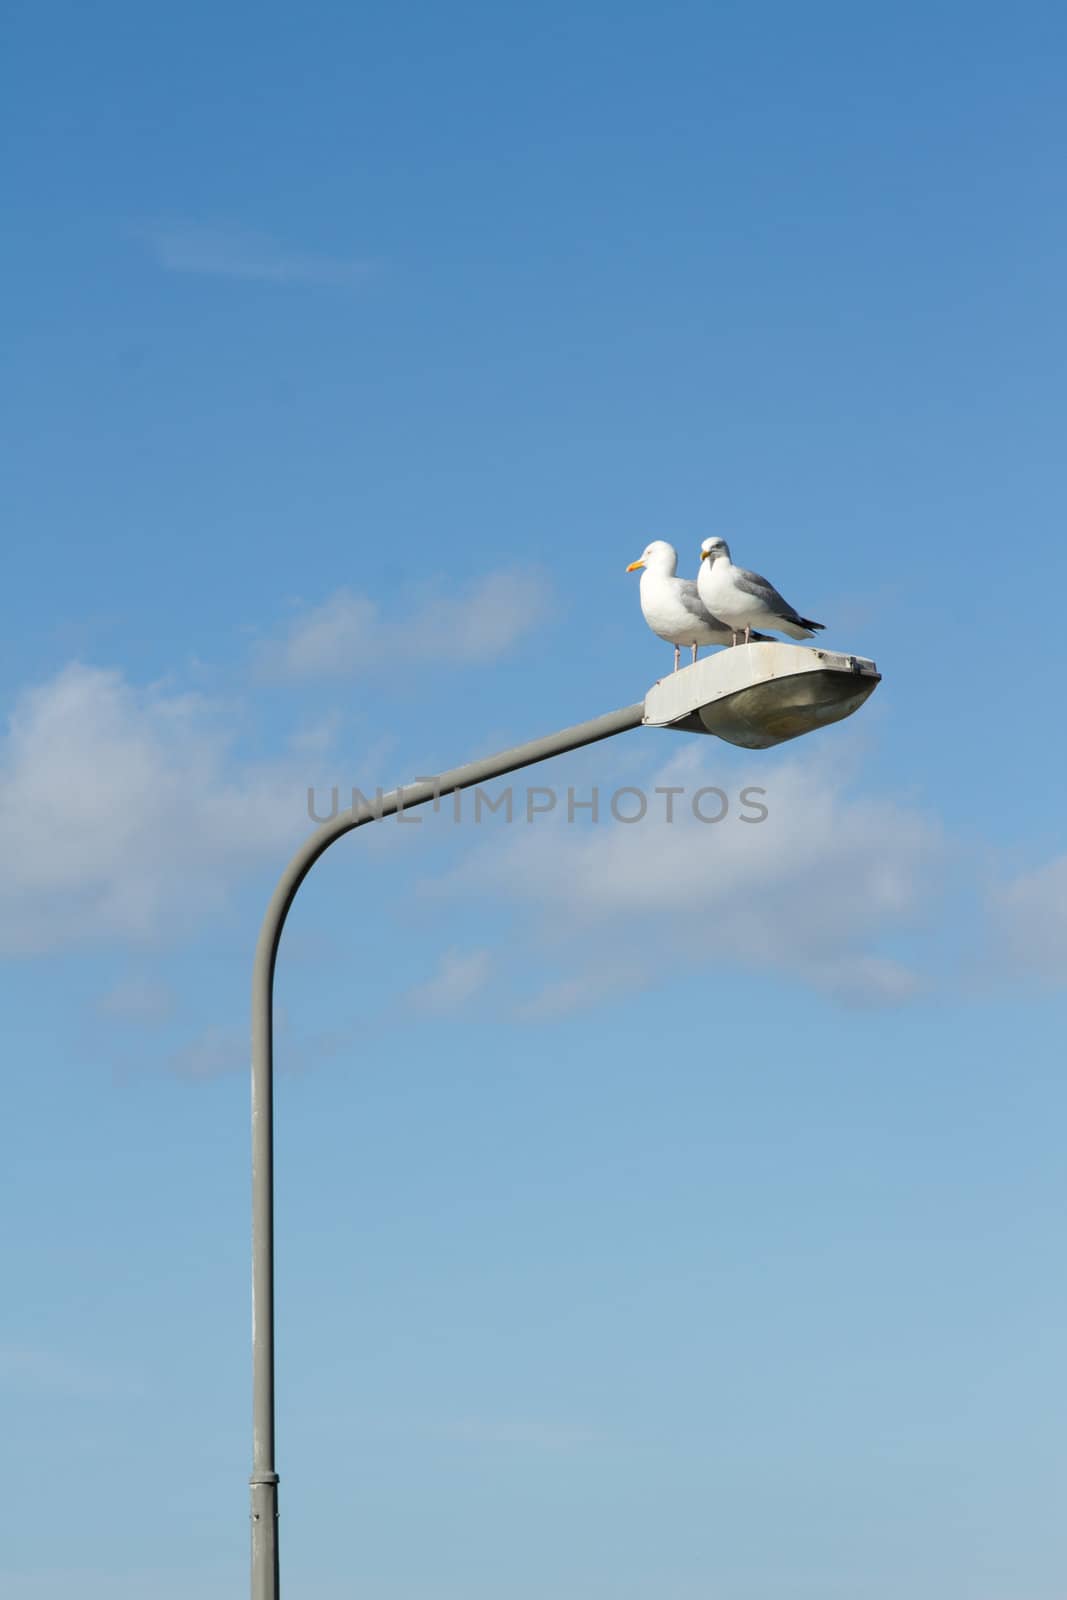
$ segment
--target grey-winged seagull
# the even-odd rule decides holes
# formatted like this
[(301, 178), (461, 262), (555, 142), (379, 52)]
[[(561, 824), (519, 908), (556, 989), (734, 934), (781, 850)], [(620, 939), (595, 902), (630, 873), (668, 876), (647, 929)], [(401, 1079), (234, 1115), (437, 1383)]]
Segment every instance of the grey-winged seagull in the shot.
[[(653, 632), (674, 646), (674, 670), (678, 671), (681, 646), (689, 646), (695, 663), (700, 645), (725, 645), (731, 642), (731, 629), (702, 603), (696, 582), (676, 577), (678, 555), (674, 547), (666, 541), (655, 540), (647, 545), (640, 558), (627, 567), (627, 572), (643, 569), (640, 584), (640, 602), (645, 621)], [(767, 635), (753, 635), (758, 639)]]
[(752, 631), (757, 624), (782, 632), (795, 639), (809, 639), (826, 625), (802, 617), (763, 576), (733, 565), (728, 544), (722, 538), (714, 537), (703, 540), (697, 583), (699, 595), (705, 607), (713, 611), (731, 633), (731, 642), (736, 643), (738, 634), (744, 633), (746, 643), (757, 636)]

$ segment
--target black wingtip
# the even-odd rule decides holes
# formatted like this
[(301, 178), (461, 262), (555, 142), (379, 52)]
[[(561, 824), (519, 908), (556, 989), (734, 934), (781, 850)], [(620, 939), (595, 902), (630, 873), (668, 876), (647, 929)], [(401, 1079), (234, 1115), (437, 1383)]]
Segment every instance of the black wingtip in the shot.
[(826, 625), (808, 619), (800, 618), (800, 622), (802, 626), (813, 631), (824, 631)]

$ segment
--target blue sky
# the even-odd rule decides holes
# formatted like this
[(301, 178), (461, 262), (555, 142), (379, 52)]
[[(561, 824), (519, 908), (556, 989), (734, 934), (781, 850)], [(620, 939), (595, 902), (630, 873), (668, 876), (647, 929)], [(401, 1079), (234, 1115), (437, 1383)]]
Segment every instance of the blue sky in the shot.
[[(655, 535), (675, 542), (688, 570), (711, 532), (827, 625), (826, 644), (875, 657), (885, 680), (860, 717), (763, 754), (668, 734), (637, 732), (527, 775), (564, 796), (549, 818), (382, 825), (341, 842), (303, 888), (278, 970), (279, 1454), (284, 1582), (309, 1600), (708, 1600), (1055, 1600), (1064, 1586), (1063, 977), (1067, 956), (1059, 633), (1063, 551), (1064, 16), (1053, 4), (539, 6), (206, 6), (15, 6), (6, 31), (8, 368), (0, 895), (6, 1050), (2, 1591), (13, 1600), (221, 1599), (245, 1588), (249, 1451), (246, 1007), (254, 933), (276, 877), (307, 829), (306, 790), (397, 783), (638, 699), (671, 659), (643, 625), (628, 564)], [(733, 803), (721, 825), (565, 821), (565, 792), (719, 784)], [(745, 784), (766, 788), (767, 821), (746, 829), (735, 801)]]

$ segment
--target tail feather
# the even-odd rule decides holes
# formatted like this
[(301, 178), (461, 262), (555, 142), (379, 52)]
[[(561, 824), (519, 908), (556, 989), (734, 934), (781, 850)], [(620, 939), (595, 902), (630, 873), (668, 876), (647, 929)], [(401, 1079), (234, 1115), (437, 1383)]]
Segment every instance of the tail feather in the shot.
[(788, 636), (795, 639), (806, 639), (812, 637), (816, 630), (822, 631), (825, 625), (795, 615), (790, 617), (780, 616), (774, 619), (773, 625)]

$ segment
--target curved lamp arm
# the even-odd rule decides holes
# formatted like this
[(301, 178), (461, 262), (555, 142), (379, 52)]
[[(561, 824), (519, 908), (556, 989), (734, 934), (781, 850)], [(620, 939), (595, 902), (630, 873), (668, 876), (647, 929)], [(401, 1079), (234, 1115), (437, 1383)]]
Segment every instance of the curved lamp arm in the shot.
[(278, 1480), (275, 1464), (273, 1174), (273, 984), (278, 947), (286, 918), (300, 885), (318, 858), (341, 836), (364, 824), (641, 726), (645, 707), (642, 702), (454, 769), (433, 780), (422, 780), (390, 792), (373, 806), (348, 809), (320, 826), (295, 854), (278, 883), (261, 926), (254, 963), (252, 999), (252, 1203), (253, 1468), (251, 1478), (252, 1600), (279, 1600), (278, 1528)]

